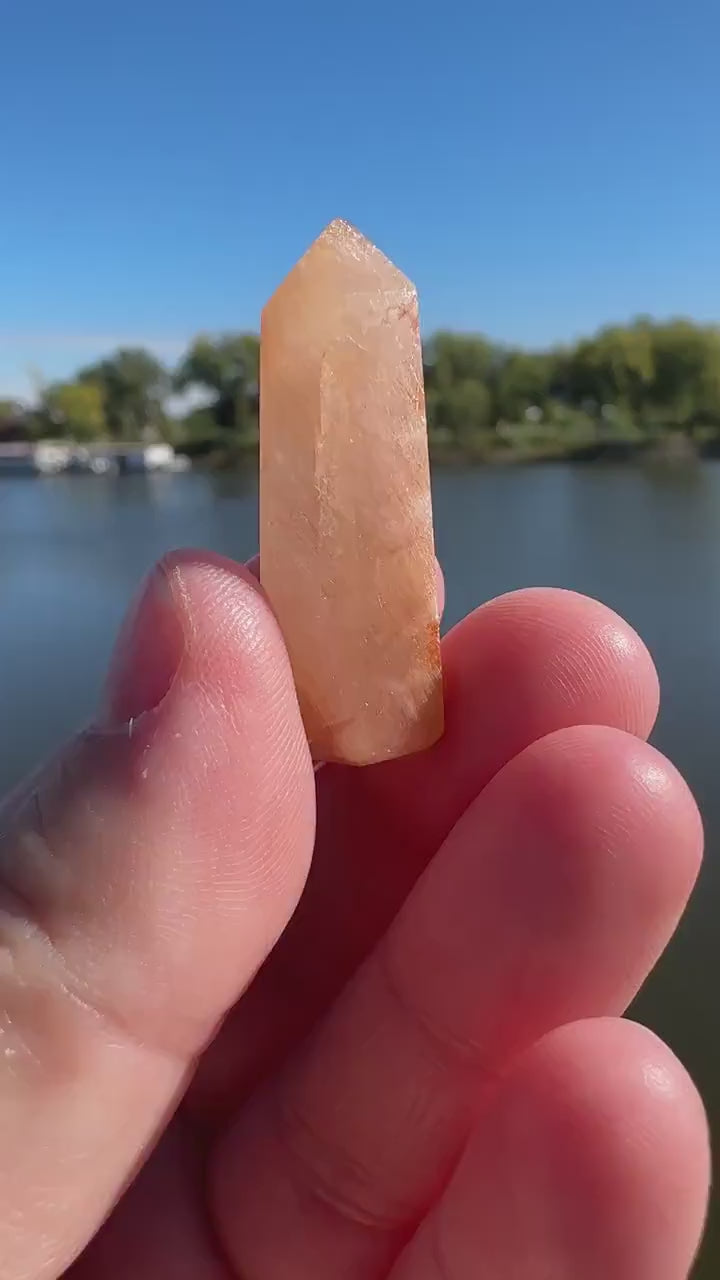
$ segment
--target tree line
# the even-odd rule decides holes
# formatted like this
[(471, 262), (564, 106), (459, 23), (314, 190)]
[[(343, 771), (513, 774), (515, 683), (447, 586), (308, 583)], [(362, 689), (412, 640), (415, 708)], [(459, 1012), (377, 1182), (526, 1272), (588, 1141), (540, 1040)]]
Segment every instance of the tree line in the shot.
[[(437, 456), (489, 458), (511, 452), (533, 456), (570, 454), (613, 442), (641, 446), (674, 434), (704, 445), (720, 442), (720, 327), (696, 324), (684, 319), (658, 323), (642, 317), (627, 325), (605, 327), (588, 339), (546, 351), (530, 351), (499, 345), (481, 335), (441, 331), (423, 344), (430, 447)], [(0, 400), (0, 433), (6, 438), (70, 438), (77, 441), (167, 439), (186, 451), (228, 462), (257, 443), (259, 342), (254, 334), (230, 334), (219, 337), (198, 336), (173, 369), (144, 349), (122, 349), (81, 370), (70, 380), (44, 385), (32, 409)]]

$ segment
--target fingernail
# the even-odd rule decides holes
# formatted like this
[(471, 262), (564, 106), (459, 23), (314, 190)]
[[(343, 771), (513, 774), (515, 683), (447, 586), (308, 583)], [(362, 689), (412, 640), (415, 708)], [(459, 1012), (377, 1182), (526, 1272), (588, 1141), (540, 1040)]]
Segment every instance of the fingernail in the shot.
[(157, 707), (166, 696), (176, 676), (184, 650), (183, 631), (167, 575), (161, 565), (156, 565), (145, 579), (121, 627), (110, 663), (99, 722), (105, 727), (114, 728), (125, 725)]

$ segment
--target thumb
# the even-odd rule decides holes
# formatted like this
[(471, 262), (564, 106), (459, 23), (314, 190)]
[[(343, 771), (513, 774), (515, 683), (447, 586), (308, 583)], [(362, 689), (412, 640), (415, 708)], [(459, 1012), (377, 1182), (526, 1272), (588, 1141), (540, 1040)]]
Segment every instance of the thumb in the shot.
[(314, 834), (313, 772), (282, 639), (269, 609), (250, 573), (220, 558), (179, 552), (153, 570), (118, 640), (101, 717), (27, 787), (9, 799), (0, 817), (0, 1249), (0, 1277), (57, 1278), (85, 1245), (144, 1156), (172, 1109), (198, 1053), (262, 962), (294, 909), (307, 873)]

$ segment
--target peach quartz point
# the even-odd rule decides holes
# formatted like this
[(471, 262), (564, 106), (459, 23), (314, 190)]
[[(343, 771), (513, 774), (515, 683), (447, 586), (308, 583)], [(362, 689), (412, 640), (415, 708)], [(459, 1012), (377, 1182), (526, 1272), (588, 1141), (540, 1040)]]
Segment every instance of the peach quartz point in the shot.
[(443, 733), (443, 697), (427, 433), (417, 295), (414, 286), (377, 248), (349, 224), (337, 219), (325, 229), (270, 298), (262, 315), (260, 393), (260, 579), (284, 634), (313, 760), (365, 765), (421, 751), (436, 742)]

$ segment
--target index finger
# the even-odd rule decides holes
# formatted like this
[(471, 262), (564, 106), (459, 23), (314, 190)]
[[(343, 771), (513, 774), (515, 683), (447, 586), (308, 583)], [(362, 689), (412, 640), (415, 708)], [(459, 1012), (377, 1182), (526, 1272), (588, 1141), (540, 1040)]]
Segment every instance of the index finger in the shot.
[(306, 1033), (390, 923), (419, 875), (462, 813), (504, 764), (533, 742), (557, 730), (579, 724), (599, 724), (646, 736), (654, 723), (658, 702), (658, 679), (646, 647), (632, 629), (604, 605), (566, 591), (529, 589), (492, 601), (461, 622), (443, 641), (447, 726), (444, 738), (427, 753), (366, 769), (326, 766), (318, 776), (318, 840), (308, 885), (289, 928), (205, 1058), (192, 1090), (196, 1106), (232, 1109), (257, 1078), (277, 1063), (294, 1040)]

